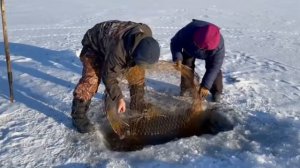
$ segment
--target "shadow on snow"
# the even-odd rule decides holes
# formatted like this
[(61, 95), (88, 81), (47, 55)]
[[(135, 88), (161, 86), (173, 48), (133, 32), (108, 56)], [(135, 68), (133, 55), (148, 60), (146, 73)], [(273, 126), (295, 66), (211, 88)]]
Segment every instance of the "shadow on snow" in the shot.
[[(32, 85), (27, 86), (22, 83), (22, 80), (18, 80), (18, 76), (15, 76), (16, 72), (19, 72), (27, 74), (31, 77), (38, 78), (44, 81), (48, 81), (55, 84), (60, 86), (65, 87), (69, 90), (73, 90), (76, 85), (67, 79), (63, 79), (59, 77), (54, 73), (46, 73), (39, 69), (51, 68), (60, 71), (61, 73), (68, 72), (80, 74), (81, 72), (81, 64), (79, 60), (72, 51), (67, 50), (59, 51), (52, 50), (31, 45), (14, 43), (10, 43), (10, 56), (22, 56), (30, 59), (35, 62), (26, 61), (17, 62), (12, 59), (12, 64), (13, 78), (16, 79), (13, 84), (15, 100), (24, 104), (30, 108), (40, 112), (44, 114), (49, 117), (53, 118), (56, 122), (64, 124), (67, 127), (71, 127), (71, 123), (69, 118), (67, 109), (71, 110), (70, 109), (70, 103), (66, 103), (62, 102), (54, 96), (44, 94), (39, 92), (35, 92), (39, 87), (35, 88), (31, 88)], [(0, 79), (0, 83), (2, 83), (0, 93), (5, 98), (9, 97), (8, 88), (8, 83), (6, 75), (3, 75)], [(5, 61), (0, 61), (1, 67), (6, 67)], [(4, 48), (4, 43), (0, 41), (0, 48)], [(4, 50), (0, 50), (0, 55), (5, 55)], [(62, 104), (58, 108), (54, 108), (58, 103)], [(37, 63), (37, 66), (33, 65)], [(66, 94), (65, 92), (60, 94)]]

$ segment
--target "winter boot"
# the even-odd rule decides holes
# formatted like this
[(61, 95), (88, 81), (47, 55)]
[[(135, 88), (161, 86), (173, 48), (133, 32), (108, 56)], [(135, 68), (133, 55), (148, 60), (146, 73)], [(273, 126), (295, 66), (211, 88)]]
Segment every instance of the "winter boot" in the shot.
[(145, 94), (144, 85), (131, 85), (129, 86), (130, 92), (130, 99), (131, 97), (130, 104), (130, 109), (132, 110), (136, 110), (142, 112), (146, 106), (145, 104), (144, 95)]
[(74, 98), (72, 104), (72, 113), (71, 111), (72, 120), (73, 124), (78, 131), (78, 132), (83, 133), (93, 132), (95, 129), (93, 124), (91, 124), (87, 116), (86, 115), (88, 109), (91, 102), (90, 100), (85, 102), (78, 99)]
[(221, 99), (221, 94), (219, 93), (216, 93), (212, 94), (212, 101), (218, 103), (220, 103)]

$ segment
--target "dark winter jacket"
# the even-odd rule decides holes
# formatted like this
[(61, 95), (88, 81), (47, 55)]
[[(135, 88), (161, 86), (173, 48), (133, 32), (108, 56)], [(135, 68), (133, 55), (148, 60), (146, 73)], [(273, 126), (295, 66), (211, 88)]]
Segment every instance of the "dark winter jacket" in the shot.
[(100, 23), (96, 25), (92, 28), (87, 31), (82, 41), (82, 45), (86, 48), (95, 52), (97, 56), (102, 58), (105, 62), (102, 71), (102, 79), (108, 93), (113, 100), (118, 100), (123, 98), (122, 92), (118, 85), (117, 77), (124, 73), (129, 67), (133, 66), (133, 62), (132, 53), (137, 45), (143, 38), (147, 37), (152, 36), (151, 29), (145, 24), (141, 23), (137, 23), (129, 21), (122, 21), (114, 20)]
[(225, 54), (224, 40), (222, 36), (221, 37), (220, 43), (218, 47), (214, 50), (209, 51), (205, 51), (200, 49), (194, 44), (193, 39), (194, 32), (200, 27), (210, 24), (212, 24), (204, 21), (202, 21), (193, 19), (193, 21), (184, 27), (175, 34), (175, 35), (171, 40), (171, 46), (170, 44), (173, 60), (174, 61), (183, 59), (183, 52), (187, 53), (189, 56), (205, 60), (206, 66), (205, 64), (206, 71), (202, 79), (201, 86), (203, 86), (209, 89), (210, 89), (216, 77), (222, 66)]

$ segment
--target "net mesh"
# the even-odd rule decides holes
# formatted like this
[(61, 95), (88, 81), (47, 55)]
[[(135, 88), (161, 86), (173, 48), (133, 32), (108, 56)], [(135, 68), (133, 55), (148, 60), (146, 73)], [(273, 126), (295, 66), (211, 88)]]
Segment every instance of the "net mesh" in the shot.
[[(104, 132), (108, 146), (112, 149), (117, 150), (132, 150), (140, 148), (145, 145), (152, 144), (157, 144), (171, 140), (175, 138), (184, 137), (206, 133), (214, 133), (212, 132), (211, 124), (207, 124), (211, 119), (211, 111), (208, 113), (207, 107), (207, 103), (199, 97), (197, 93), (199, 82), (199, 76), (191, 71), (188, 67), (183, 66), (179, 72), (174, 66), (174, 64), (166, 61), (161, 61), (153, 68), (145, 72), (147, 78), (145, 92), (143, 95), (142, 102), (137, 102), (136, 106), (141, 106), (136, 109), (127, 108), (126, 112), (121, 114), (117, 113), (117, 102), (112, 101), (109, 96), (105, 95), (105, 110), (108, 122), (111, 128), (110, 130), (104, 130)], [(191, 79), (194, 94), (190, 97), (183, 97), (179, 96), (179, 90), (180, 77), (181, 75)], [(126, 74), (126, 78), (120, 80), (120, 86), (124, 94), (129, 91), (128, 84), (132, 81), (140, 81), (141, 77), (137, 74), (141, 72), (131, 73)], [(126, 103), (130, 105), (130, 97), (126, 98)], [(139, 92), (135, 94), (141, 94)]]

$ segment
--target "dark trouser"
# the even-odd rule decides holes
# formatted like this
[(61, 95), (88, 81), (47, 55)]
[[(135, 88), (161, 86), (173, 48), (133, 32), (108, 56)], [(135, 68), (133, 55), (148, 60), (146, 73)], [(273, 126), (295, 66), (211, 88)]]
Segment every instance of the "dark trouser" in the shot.
[(131, 97), (130, 104), (130, 109), (135, 110), (142, 111), (140, 110), (144, 109), (145, 103), (144, 99), (145, 89), (144, 90), (145, 84), (145, 70), (142, 68), (138, 66), (133, 66), (135, 67), (131, 67), (126, 74), (126, 79), (128, 80), (130, 92), (130, 99)]
[[(220, 70), (211, 88), (210, 89), (211, 94), (221, 94), (223, 90), (223, 78), (222, 71)], [(181, 78), (181, 85), (180, 83), (181, 91), (183, 91), (188, 90), (193, 88), (193, 78), (190, 78), (182, 75)], [(192, 74), (194, 74), (195, 64), (195, 58), (193, 57), (188, 56), (186, 53), (183, 53), (183, 59), (182, 64), (190, 68), (191, 68)]]
[(222, 72), (220, 69), (219, 73), (218, 73), (216, 78), (210, 90), (211, 93), (214, 94), (222, 94), (223, 88), (223, 77)]

